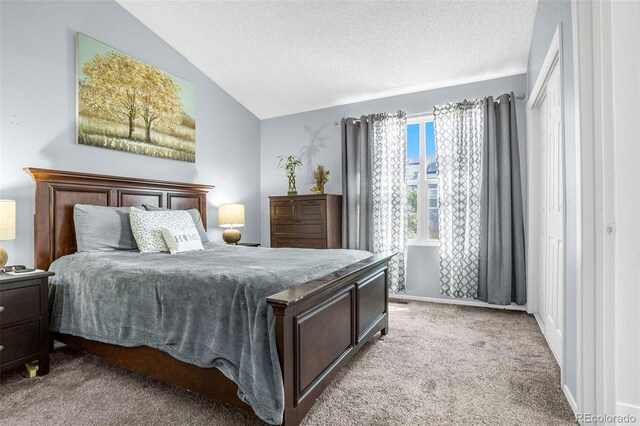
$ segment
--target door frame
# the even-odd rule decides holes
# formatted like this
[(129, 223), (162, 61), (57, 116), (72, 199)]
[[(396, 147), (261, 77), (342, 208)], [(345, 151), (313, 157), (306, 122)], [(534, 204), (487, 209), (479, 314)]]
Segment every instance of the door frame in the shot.
[(597, 416), (616, 412), (614, 345), (615, 326), (614, 322), (615, 302), (613, 295), (615, 288), (615, 273), (612, 267), (611, 253), (615, 253), (615, 226), (607, 233), (607, 227), (615, 222), (615, 213), (609, 197), (615, 190), (612, 162), (614, 146), (610, 143), (613, 126), (612, 63), (611, 52), (612, 38), (611, 3), (607, 1), (587, 2), (571, 0), (574, 53), (575, 110), (578, 171), (578, 192), (577, 315), (576, 321), (577, 335), (577, 383), (576, 396), (578, 413), (589, 413)]

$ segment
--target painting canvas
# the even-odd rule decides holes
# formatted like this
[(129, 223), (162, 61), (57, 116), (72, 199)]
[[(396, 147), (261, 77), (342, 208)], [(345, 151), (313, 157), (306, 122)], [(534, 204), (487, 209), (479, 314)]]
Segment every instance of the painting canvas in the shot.
[(188, 162), (195, 162), (196, 148), (195, 109), (195, 88), (190, 82), (134, 58), (81, 33), (77, 35), (77, 107), (78, 111), (77, 126), (77, 141), (81, 144)]

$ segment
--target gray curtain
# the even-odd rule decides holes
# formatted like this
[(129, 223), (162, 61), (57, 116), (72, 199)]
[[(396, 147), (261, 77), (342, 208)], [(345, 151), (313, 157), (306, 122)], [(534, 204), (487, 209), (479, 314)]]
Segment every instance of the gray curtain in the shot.
[(405, 291), (405, 267), (407, 232), (406, 193), (406, 115), (401, 111), (396, 115), (382, 114), (361, 117), (360, 121), (350, 118), (342, 120), (343, 210), (343, 248), (367, 250), (377, 253), (397, 250), (398, 254), (389, 263), (389, 291), (394, 292)]
[(526, 301), (524, 223), (520, 164), (515, 103), (515, 97), (512, 93), (499, 96), (497, 103), (491, 96), (484, 100), (483, 153), (480, 230), (480, 257), (478, 299), (493, 304), (507, 305), (513, 302), (522, 306)]
[(372, 126), (367, 116), (362, 116), (359, 120), (352, 118), (342, 119), (342, 188), (343, 200), (342, 225), (343, 229), (342, 238), (342, 247), (346, 249), (354, 249), (371, 251), (373, 247), (373, 236), (371, 232), (373, 219), (373, 205), (371, 171), (372, 163), (372, 146), (369, 139), (373, 132)]

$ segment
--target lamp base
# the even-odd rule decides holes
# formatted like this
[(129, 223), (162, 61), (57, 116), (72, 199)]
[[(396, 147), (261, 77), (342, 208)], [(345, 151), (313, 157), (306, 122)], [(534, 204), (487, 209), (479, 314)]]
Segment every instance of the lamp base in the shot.
[(234, 245), (241, 240), (241, 234), (239, 230), (232, 228), (225, 230), (222, 235), (223, 239), (227, 244), (232, 244)]
[(0, 248), (0, 268), (3, 268), (6, 264), (8, 260), (8, 255), (5, 249), (1, 247)]

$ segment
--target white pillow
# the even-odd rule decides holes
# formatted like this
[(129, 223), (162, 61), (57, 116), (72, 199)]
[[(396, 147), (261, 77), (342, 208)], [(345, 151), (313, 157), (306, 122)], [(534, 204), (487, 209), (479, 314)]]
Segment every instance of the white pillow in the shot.
[(180, 230), (195, 228), (195, 225), (191, 216), (187, 211), (181, 210), (153, 211), (145, 211), (132, 207), (130, 213), (130, 218), (131, 228), (139, 249), (143, 253), (165, 252), (169, 250), (162, 233), (162, 227)]
[(199, 232), (194, 225), (192, 228), (180, 229), (162, 227), (161, 229), (165, 242), (168, 247), (172, 255), (180, 252), (199, 250), (204, 250)]

